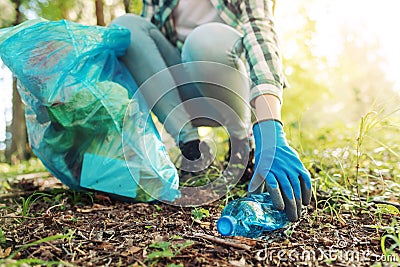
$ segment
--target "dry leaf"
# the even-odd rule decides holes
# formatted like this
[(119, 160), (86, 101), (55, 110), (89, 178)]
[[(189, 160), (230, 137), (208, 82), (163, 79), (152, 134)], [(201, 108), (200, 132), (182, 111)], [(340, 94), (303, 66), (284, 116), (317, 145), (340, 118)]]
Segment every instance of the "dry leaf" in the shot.
[(244, 267), (247, 266), (246, 263), (245, 259), (243, 256), (239, 261), (235, 261), (233, 260), (228, 262), (234, 266), (240, 267)]
[(121, 253), (122, 256), (127, 256), (132, 255), (140, 251), (141, 250), (143, 249), (139, 247), (132, 246), (131, 248)]
[(326, 246), (332, 246), (334, 244), (333, 240), (330, 239), (326, 237), (323, 237), (321, 240), (322, 243)]
[(231, 238), (236, 240), (241, 242), (239, 243), (241, 243), (251, 246), (255, 246), (257, 243), (258, 242), (254, 239), (244, 237), (240, 236), (234, 236)]
[(99, 193), (95, 193), (95, 198), (98, 200), (107, 201), (108, 203), (112, 203), (112, 202), (109, 196), (104, 195)]
[(347, 224), (345, 220), (344, 220), (342, 216), (338, 215), (337, 217), (342, 226), (346, 226)]
[(77, 212), (85, 213), (89, 213), (94, 211), (107, 210), (111, 210), (114, 208), (109, 206), (105, 206), (98, 204), (94, 203), (96, 204), (93, 204), (92, 208), (87, 209), (83, 209), (77, 208)]
[(200, 225), (201, 228), (204, 228), (209, 230), (211, 227), (211, 222), (201, 222)]
[(93, 249), (98, 250), (108, 250), (114, 248), (114, 245), (108, 242), (103, 242), (101, 243)]
[(0, 247), (0, 259), (5, 258), (9, 256), (11, 252), (11, 247), (9, 247), (4, 250)]

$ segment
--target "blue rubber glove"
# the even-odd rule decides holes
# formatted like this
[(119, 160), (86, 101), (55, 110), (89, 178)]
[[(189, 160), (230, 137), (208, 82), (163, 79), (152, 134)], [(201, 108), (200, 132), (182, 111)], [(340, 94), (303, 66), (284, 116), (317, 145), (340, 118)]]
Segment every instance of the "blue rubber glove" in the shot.
[(279, 210), (285, 210), (289, 220), (296, 221), (300, 217), (302, 204), (309, 205), (311, 198), (311, 180), (310, 175), (300, 160), (296, 151), (288, 145), (285, 136), (281, 122), (274, 120), (268, 120), (256, 123), (253, 127), (253, 131), (255, 142), (255, 168), (254, 173), (249, 185), (249, 194), (260, 193), (264, 191), (264, 185), (269, 193), (275, 208)]

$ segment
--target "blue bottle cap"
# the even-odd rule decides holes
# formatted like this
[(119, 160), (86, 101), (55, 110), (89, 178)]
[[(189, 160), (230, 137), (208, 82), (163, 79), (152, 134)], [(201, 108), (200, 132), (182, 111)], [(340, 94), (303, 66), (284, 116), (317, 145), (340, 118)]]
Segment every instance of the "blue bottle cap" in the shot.
[(225, 236), (229, 236), (233, 234), (235, 230), (237, 224), (237, 220), (233, 217), (228, 215), (224, 216), (222, 216), (217, 222), (217, 229), (221, 235)]

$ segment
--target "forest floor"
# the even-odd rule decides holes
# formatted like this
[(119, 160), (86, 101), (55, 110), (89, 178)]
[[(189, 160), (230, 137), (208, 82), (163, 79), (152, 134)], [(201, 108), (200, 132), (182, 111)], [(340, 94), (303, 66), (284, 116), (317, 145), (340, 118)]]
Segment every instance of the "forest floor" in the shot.
[[(282, 229), (267, 233), (263, 237), (256, 239), (240, 237), (223, 237), (216, 231), (216, 223), (224, 206), (233, 199), (244, 196), (250, 178), (248, 172), (230, 192), (220, 199), (198, 207), (181, 207), (160, 203), (137, 203), (121, 202), (100, 194), (71, 191), (49, 174), (37, 160), (12, 166), (0, 163), (0, 266), (206, 266), (400, 266), (400, 161), (398, 127), (376, 127), (357, 132), (347, 132), (341, 127), (341, 135), (327, 131), (302, 135), (287, 131), (307, 168), (312, 173), (313, 187), (312, 203), (305, 209), (299, 221), (291, 223)], [(372, 136), (380, 136), (379, 140), (367, 136)]]
[[(330, 196), (318, 192), (318, 205), (314, 200), (297, 223), (292, 223), (283, 229), (272, 232), (259, 239), (252, 239), (240, 237), (223, 237), (218, 234), (215, 224), (220, 215), (226, 199), (222, 199), (201, 207), (194, 208), (178, 207), (161, 203), (128, 203), (113, 200), (104, 195), (89, 193), (79, 193), (68, 190), (56, 179), (47, 173), (37, 173), (9, 178), (7, 184), (9, 189), (7, 193), (0, 195), (0, 266), (296, 266), (395, 266), (400, 264), (398, 223), (400, 219), (399, 214), (390, 211), (397, 206), (356, 201), (350, 203), (341, 195)], [(335, 208), (329, 212), (325, 211), (326, 206), (341, 206), (351, 204), (359, 207)], [(235, 195), (239, 194), (243, 184), (238, 183)], [(382, 246), (387, 249), (383, 254)]]

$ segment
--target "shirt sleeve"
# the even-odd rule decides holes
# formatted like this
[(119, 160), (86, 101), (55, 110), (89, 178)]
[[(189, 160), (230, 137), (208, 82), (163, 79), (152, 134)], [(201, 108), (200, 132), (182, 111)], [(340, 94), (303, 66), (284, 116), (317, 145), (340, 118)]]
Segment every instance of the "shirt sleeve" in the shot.
[(152, 17), (154, 13), (154, 7), (152, 3), (152, 0), (143, 0), (143, 4), (141, 16), (145, 18), (150, 21), (152, 20)]
[(282, 71), (282, 65), (279, 52), (277, 35), (274, 28), (273, 13), (273, 9), (274, 3), (270, 0), (244, 0), (240, 2), (240, 15), (239, 20), (241, 21), (243, 34), (243, 43), (245, 50), (245, 56), (249, 65), (250, 77), (253, 83), (251, 91), (251, 103), (254, 104), (254, 100), (257, 96), (265, 94), (271, 94), (277, 96), (282, 104), (282, 93), (285, 80)]

